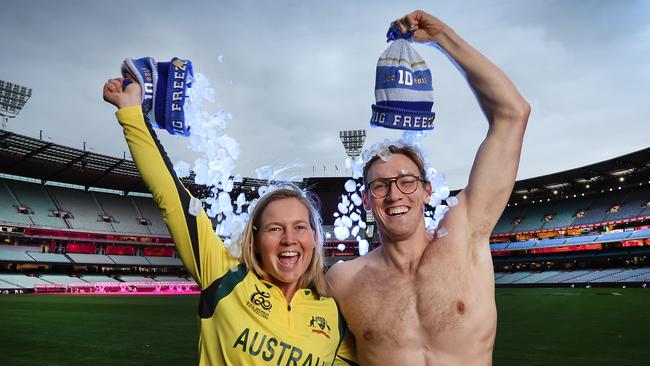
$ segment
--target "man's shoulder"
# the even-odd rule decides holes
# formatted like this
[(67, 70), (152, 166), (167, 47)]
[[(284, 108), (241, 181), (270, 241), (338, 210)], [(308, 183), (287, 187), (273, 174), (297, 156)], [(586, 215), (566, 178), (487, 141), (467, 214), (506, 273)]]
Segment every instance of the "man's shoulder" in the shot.
[(356, 258), (352, 260), (345, 261), (334, 264), (326, 273), (326, 277), (329, 284), (335, 287), (341, 287), (353, 280), (356, 275), (368, 262), (368, 255)]

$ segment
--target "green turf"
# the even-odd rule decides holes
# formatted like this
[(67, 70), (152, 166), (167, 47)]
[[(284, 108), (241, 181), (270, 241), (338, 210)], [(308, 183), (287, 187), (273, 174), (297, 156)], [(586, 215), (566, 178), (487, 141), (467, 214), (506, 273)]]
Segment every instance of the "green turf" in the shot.
[(605, 366), (650, 365), (650, 289), (634, 288), (623, 289), (589, 288), (573, 289), (569, 288), (555, 289), (523, 288), (505, 289), (497, 289), (498, 325), (494, 356), (494, 365), (538, 365), (569, 366), (574, 365), (593, 366), (600, 365)]
[(197, 354), (198, 322), (196, 316), (198, 296), (84, 296), (62, 295), (18, 295), (14, 296), (0, 296), (0, 365), (197, 365)]
[[(0, 296), (0, 365), (197, 365), (198, 325), (196, 315), (198, 296), (86, 296), (56, 295), (19, 295), (15, 296)], [(558, 366), (637, 365), (650, 364), (650, 289), (565, 289), (497, 289), (497, 304), (499, 312), (498, 329), (493, 365), (545, 365)]]

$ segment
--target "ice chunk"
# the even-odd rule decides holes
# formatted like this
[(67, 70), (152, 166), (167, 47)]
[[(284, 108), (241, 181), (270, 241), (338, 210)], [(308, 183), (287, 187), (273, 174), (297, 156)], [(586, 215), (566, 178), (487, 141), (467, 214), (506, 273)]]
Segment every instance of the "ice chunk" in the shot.
[(179, 178), (184, 178), (189, 176), (190, 174), (190, 166), (187, 162), (180, 160), (182, 161), (177, 161), (174, 165), (174, 170), (176, 174)]
[(457, 205), (458, 205), (459, 201), (457, 197), (455, 196), (451, 196), (446, 199), (446, 202), (449, 207), (453, 207)]
[(190, 200), (188, 209), (188, 213), (193, 216), (198, 216), (200, 213), (202, 209), (202, 204), (200, 200), (194, 197), (193, 196)]
[(273, 168), (270, 166), (262, 166), (264, 167), (257, 168), (255, 172), (256, 172), (256, 178), (259, 179), (264, 180), (268, 180), (272, 178), (273, 174)]
[(348, 212), (348, 208), (346, 204), (342, 202), (338, 204), (338, 209), (341, 214), (347, 214)]
[(234, 182), (230, 179), (229, 179), (225, 181), (222, 188), (225, 192), (232, 192), (232, 191), (234, 187)]
[(345, 165), (346, 169), (350, 169), (352, 166), (353, 161), (351, 161), (353, 160), (349, 157), (345, 159)]
[(229, 194), (226, 192), (221, 192), (218, 197), (218, 209), (217, 207), (218, 212), (223, 212), (227, 214), (232, 213), (233, 210), (231, 200)]
[(446, 186), (441, 186), (436, 189), (436, 191), (438, 194), (440, 198), (445, 199), (448, 197), (449, 197), (450, 191), (448, 187)]
[(358, 213), (354, 212), (350, 214), (350, 219), (354, 222), (356, 222), (360, 220), (360, 215)]
[(366, 222), (362, 221), (360, 221), (359, 220), (358, 225), (361, 229), (365, 229), (367, 227)]
[(331, 237), (331, 233), (328, 232), (324, 234), (325, 238), (326, 239), (330, 239)]
[(268, 191), (269, 190), (267, 186), (260, 186), (258, 189), (258, 193), (259, 197), (261, 197), (265, 195)]
[(448, 207), (445, 205), (440, 205), (435, 208), (435, 209), (433, 217), (436, 220), (441, 220), (447, 212), (448, 211)]
[(337, 249), (340, 251), (344, 251), (346, 248), (345, 244), (338, 244)]
[(336, 238), (336, 239), (341, 241), (345, 240), (349, 237), (350, 233), (348, 228), (345, 226), (339, 226), (334, 228), (334, 234)]
[(352, 229), (351, 231), (351, 235), (353, 236), (357, 236), (358, 232), (359, 234), (359, 228), (360, 230), (359, 226), (355, 225)]
[(349, 216), (343, 216), (341, 219), (342, 224), (348, 228), (351, 228), (353, 225), (353, 223)]
[(236, 204), (240, 207), (246, 204), (246, 198), (244, 193), (240, 193), (237, 198), (236, 200)]
[(351, 193), (356, 191), (356, 183), (353, 179), (349, 179), (345, 184), (344, 187), (347, 192)]
[(368, 253), (369, 248), (369, 244), (367, 240), (365, 239), (363, 239), (358, 242), (358, 247), (359, 255), (362, 256)]
[(388, 146), (381, 146), (376, 155), (384, 161), (389, 161), (392, 155), (392, 154), (389, 149)]
[(442, 227), (437, 230), (437, 237), (439, 238), (443, 238), (448, 235), (448, 230), (444, 227)]

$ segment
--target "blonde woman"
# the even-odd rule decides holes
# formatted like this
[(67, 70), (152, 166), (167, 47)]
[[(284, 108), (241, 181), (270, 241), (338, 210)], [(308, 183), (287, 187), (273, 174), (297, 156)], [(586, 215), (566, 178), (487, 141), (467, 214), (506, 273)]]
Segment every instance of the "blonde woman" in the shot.
[(311, 201), (299, 189), (290, 187), (274, 190), (261, 198), (253, 211), (242, 238), (242, 258), (231, 258), (220, 239), (214, 232), (210, 221), (204, 211), (194, 212), (189, 207), (196, 207), (196, 199), (183, 187), (152, 128), (144, 119), (141, 107), (141, 89), (137, 83), (131, 83), (123, 89), (123, 77), (108, 80), (103, 89), (104, 100), (119, 108), (116, 113), (135, 163), (161, 212), (185, 267), (201, 288), (198, 316), (200, 320), (199, 365), (308, 365), (355, 364), (350, 361), (349, 347), (342, 341), (348, 328), (334, 300), (325, 296), (324, 272), (322, 254), (322, 237), (319, 214)]

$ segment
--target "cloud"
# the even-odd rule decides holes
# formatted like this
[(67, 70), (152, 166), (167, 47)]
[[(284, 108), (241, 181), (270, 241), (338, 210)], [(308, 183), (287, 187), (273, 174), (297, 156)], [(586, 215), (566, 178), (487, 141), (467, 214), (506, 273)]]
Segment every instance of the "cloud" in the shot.
[[(420, 1), (407, 5), (386, 1), (360, 2), (275, 2), (201, 1), (180, 13), (154, 1), (133, 2), (124, 0), (100, 3), (69, 0), (54, 3), (44, 1), (4, 1), (0, 22), (3, 51), (12, 56), (0, 58), (0, 68), (12, 71), (1, 78), (34, 88), (33, 96), (19, 117), (9, 125), (9, 130), (36, 137), (41, 129), (56, 142), (77, 147), (84, 141), (98, 152), (121, 157), (126, 147), (110, 106), (101, 101), (101, 87), (105, 80), (116, 75), (123, 57), (153, 56), (162, 60), (176, 56), (191, 58), (197, 70), (209, 77), (217, 91), (218, 103), (234, 117), (226, 132), (238, 140), (243, 148), (236, 172), (253, 176), (256, 166), (299, 162), (305, 165), (303, 175), (339, 175), (346, 155), (338, 136), (338, 130), (367, 128), (367, 145), (400, 132), (369, 128), (370, 106), (374, 101), (374, 77), (377, 58), (387, 45), (383, 37), (390, 21), (417, 8), (432, 11), (507, 73), (533, 107), (520, 168), (520, 179), (592, 163), (646, 147), (650, 129), (647, 123), (650, 47), (649, 4), (641, 1), (512, 1), (428, 2)], [(432, 48), (416, 46), (433, 72), (436, 128), (424, 141), (433, 166), (446, 173), (452, 188), (464, 186), (476, 151), (487, 130), (487, 123), (464, 79), (443, 55)], [(185, 140), (159, 133), (172, 158), (191, 161), (197, 157), (185, 148)]]

